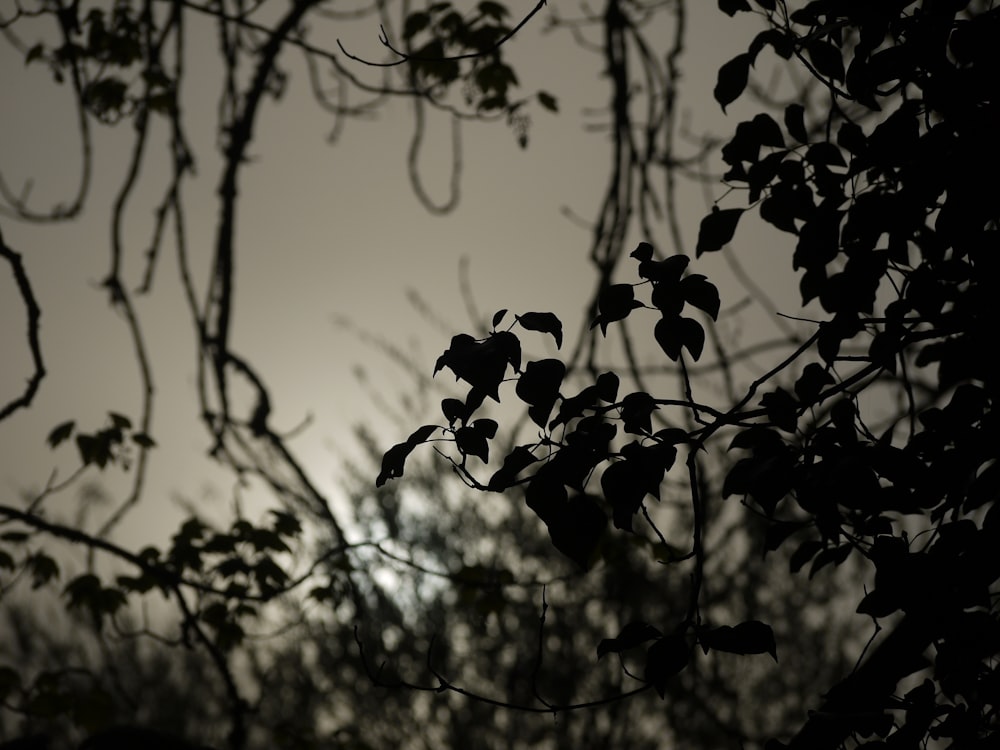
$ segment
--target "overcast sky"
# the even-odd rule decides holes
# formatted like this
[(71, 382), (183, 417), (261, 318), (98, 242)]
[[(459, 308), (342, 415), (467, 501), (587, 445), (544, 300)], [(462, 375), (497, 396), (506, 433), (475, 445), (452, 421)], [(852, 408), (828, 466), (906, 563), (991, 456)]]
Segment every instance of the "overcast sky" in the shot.
[[(314, 420), (295, 445), (323, 488), (336, 495), (339, 449), (351, 453), (350, 424), (373, 423), (388, 445), (400, 438), (378, 413), (351, 373), (360, 364), (387, 393), (408, 383), (383, 356), (335, 321), (343, 317), (418, 355), (428, 373), (452, 334), (470, 328), (458, 284), (460, 259), (468, 258), (471, 288), (480, 312), (552, 310), (575, 332), (593, 276), (586, 259), (591, 234), (562, 216), (564, 206), (589, 220), (598, 205), (610, 161), (606, 137), (584, 130), (584, 109), (606, 106), (608, 95), (599, 57), (577, 49), (567, 34), (540, 35), (545, 10), (506, 50), (528, 93), (541, 88), (558, 96), (560, 114), (535, 113), (528, 150), (521, 150), (502, 123), (466, 127), (461, 205), (446, 218), (428, 215), (413, 195), (404, 167), (410, 119), (407, 102), (391, 102), (375, 120), (349, 121), (337, 144), (324, 144), (333, 122), (311, 100), (298, 58), (285, 54), (293, 79), (282, 101), (266, 103), (251, 151), (255, 161), (243, 172), (239, 214), (234, 349), (255, 363), (272, 388), (275, 428), (290, 429), (310, 415)], [(100, 428), (108, 409), (132, 416), (140, 414), (139, 383), (125, 328), (97, 285), (107, 272), (110, 204), (122, 178), (129, 125), (95, 128), (96, 169), (87, 211), (81, 219), (60, 225), (28, 224), (0, 215), (0, 226), (8, 244), (21, 253), (43, 312), (43, 347), (48, 374), (30, 410), (0, 424), (0, 485), (5, 495), (43, 486), (54, 466), (65, 476), (76, 462), (70, 445), (53, 455), (43, 444), (50, 428), (71, 418), (86, 429)], [(177, 260), (169, 254), (161, 260), (153, 293), (137, 301), (152, 354), (157, 395), (152, 433), (160, 444), (150, 468), (149, 495), (161, 501), (175, 492), (197, 500), (208, 488), (225, 498), (233, 481), (203, 458), (209, 442), (196, 414), (194, 332), (179, 289)], [(19, 191), (31, 179), (33, 204), (40, 209), (68, 199), (79, 171), (78, 139), (68, 99), (42, 64), (26, 67), (19, 52), (0, 42), (0, 168), (8, 185)], [(187, 196), (189, 239), (201, 294), (215, 233), (219, 166), (212, 129), (219, 80), (214, 35), (199, 37), (191, 23), (193, 63), (189, 66), (184, 108), (191, 114), (198, 175)], [(693, 2), (681, 102), (696, 133), (727, 134), (738, 120), (739, 110), (725, 118), (710, 96), (718, 67), (740, 50), (756, 27), (752, 18), (727, 19), (712, 2)], [(6, 267), (0, 275), (0, 402), (19, 392), (29, 372), (24, 315)], [(137, 287), (154, 205), (165, 185), (167, 161), (151, 158), (129, 216), (126, 279)], [(446, 193), (449, 133), (442, 118), (431, 119), (431, 146), (423, 156), (428, 192), (443, 199)], [(357, 55), (379, 58), (376, 21), (365, 19), (338, 27), (338, 34)], [(700, 188), (683, 195), (689, 243), (707, 206)], [(446, 332), (420, 318), (406, 298), (415, 289), (447, 324)], [(157, 533), (149, 513), (135, 517), (130, 533)], [(531, 3), (514, 2), (515, 13), (528, 10)]]

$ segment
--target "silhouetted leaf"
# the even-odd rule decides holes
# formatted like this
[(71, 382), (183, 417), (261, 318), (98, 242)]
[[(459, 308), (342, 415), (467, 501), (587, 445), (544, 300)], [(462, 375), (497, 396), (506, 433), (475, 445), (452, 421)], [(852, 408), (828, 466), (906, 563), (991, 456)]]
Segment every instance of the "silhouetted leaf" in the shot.
[(551, 334), (555, 340), (557, 348), (561, 348), (563, 334), (561, 321), (552, 313), (548, 312), (530, 312), (516, 317), (521, 326), (528, 330), (537, 331)]
[(818, 73), (825, 78), (843, 82), (845, 73), (842, 55), (840, 48), (830, 42), (820, 39), (813, 39), (806, 46), (806, 50), (813, 65)]
[(679, 283), (675, 282), (660, 282), (654, 283), (651, 298), (652, 304), (661, 312), (661, 316), (665, 319), (673, 319), (679, 316), (684, 306), (684, 299), (680, 292)]
[[(566, 513), (565, 508), (568, 501), (568, 494), (564, 482), (556, 473), (553, 462), (542, 466), (524, 487), (526, 505), (547, 525)], [(524, 458), (518, 457), (518, 463)], [(508, 457), (513, 460), (513, 456)]]
[(30, 572), (32, 581), (32, 589), (38, 589), (59, 576), (60, 572), (59, 566), (53, 558), (42, 552), (37, 552), (26, 559), (26, 568)]
[(613, 403), (617, 400), (617, 396), (620, 380), (617, 374), (613, 372), (604, 372), (599, 375), (595, 384), (598, 397), (607, 403)]
[(50, 432), (47, 438), (47, 442), (51, 448), (55, 448), (71, 436), (75, 426), (75, 421), (70, 420), (59, 425)]
[(765, 539), (764, 548), (765, 552), (777, 550), (792, 534), (804, 528), (808, 527), (808, 522), (781, 522), (775, 521), (768, 525), (765, 535)]
[(625, 396), (621, 404), (621, 412), (623, 423), (623, 429), (627, 432), (635, 434), (648, 434), (652, 431), (651, 414), (658, 408), (654, 398), (650, 394), (643, 392), (635, 392)]
[(493, 0), (481, 0), (477, 7), (480, 12), (485, 16), (491, 17), (497, 21), (502, 21), (505, 17), (509, 15), (509, 10), (503, 5)]
[(882, 618), (890, 616), (901, 608), (902, 603), (895, 590), (885, 587), (879, 587), (865, 595), (856, 610), (857, 613), (875, 618)]
[(633, 532), (632, 521), (633, 515), (638, 512), (647, 493), (646, 484), (634, 465), (626, 461), (618, 461), (610, 465), (604, 472), (601, 478), (601, 486), (604, 496), (612, 506), (612, 519), (616, 528), (629, 532)]
[(583, 570), (588, 570), (597, 548), (606, 530), (607, 518), (594, 498), (585, 494), (577, 494), (570, 498), (547, 523), (550, 537), (556, 549), (571, 559)]
[(492, 327), (495, 329), (503, 319), (507, 312), (507, 309), (501, 309), (495, 313), (492, 319)]
[(498, 424), (495, 420), (487, 418), (483, 418), (474, 421), (471, 426), (471, 428), (488, 439), (494, 438), (498, 430)]
[(763, 622), (752, 620), (733, 626), (723, 626), (709, 630), (699, 634), (699, 641), (706, 653), (710, 650), (714, 650), (743, 655), (760, 654), (766, 653), (771, 655), (773, 659), (777, 661), (775, 640), (772, 628)]
[(832, 385), (835, 381), (829, 371), (818, 363), (809, 363), (804, 369), (794, 386), (795, 393), (801, 403), (807, 405), (813, 403), (825, 386)]
[(558, 104), (556, 98), (550, 93), (543, 91), (539, 91), (537, 97), (540, 104), (546, 109), (554, 113), (558, 113)]
[(846, 163), (840, 150), (837, 146), (832, 143), (824, 141), (813, 145), (809, 147), (806, 153), (805, 160), (813, 164), (846, 167)]
[(784, 120), (785, 126), (789, 134), (799, 142), (804, 144), (808, 142), (808, 137), (804, 122), (804, 115), (805, 109), (803, 104), (793, 103), (786, 106), (784, 113)]
[(484, 463), (488, 461), (489, 448), (486, 436), (471, 426), (458, 428), (455, 433), (455, 439), (457, 447), (461, 453), (479, 457)]
[(776, 121), (769, 115), (765, 113), (756, 114), (749, 124), (751, 133), (756, 142), (763, 146), (770, 146), (776, 148), (785, 148), (784, 137), (780, 127)]
[(131, 441), (142, 448), (148, 449), (156, 446), (155, 440), (146, 433), (138, 432), (131, 434)]
[(654, 254), (654, 247), (649, 242), (643, 241), (638, 244), (635, 250), (630, 253), (630, 257), (636, 258), (641, 263), (650, 261)]
[(654, 329), (654, 336), (657, 342), (668, 358), (675, 362), (680, 358), (682, 343), (682, 339), (679, 324), (679, 317), (672, 320), (662, 319), (657, 322)]
[(768, 420), (780, 429), (792, 433), (796, 431), (798, 417), (797, 413), (798, 405), (794, 397), (782, 388), (778, 387), (772, 392), (765, 394), (760, 401), (767, 413)]
[(120, 430), (128, 430), (132, 428), (131, 420), (126, 416), (113, 412), (109, 412), (108, 415), (114, 427)]
[(745, 209), (732, 209), (720, 210), (717, 206), (713, 206), (713, 211), (701, 220), (695, 255), (699, 256), (706, 252), (713, 252), (721, 250), (723, 246), (729, 243), (733, 237), (739, 220)]
[(781, 200), (773, 195), (764, 200), (760, 206), (760, 215), (762, 219), (770, 223), (779, 229), (791, 233), (797, 233), (797, 228), (794, 221), (795, 217), (794, 207), (789, 201)]
[(686, 302), (708, 314), (713, 320), (717, 320), (721, 304), (719, 293), (717, 287), (707, 280), (705, 276), (698, 274), (691, 274), (682, 280), (679, 285), (680, 294)]
[(552, 408), (559, 395), (559, 390), (566, 372), (565, 365), (558, 359), (545, 359), (528, 362), (515, 387), (516, 394), (521, 400), (530, 405), (529, 416), (540, 428), (545, 426)]
[(617, 284), (606, 287), (600, 294), (598, 300), (599, 314), (591, 324), (591, 328), (599, 324), (602, 334), (606, 335), (607, 324), (626, 318), (632, 310), (642, 305), (634, 299), (634, 292), (632, 284)]
[(662, 699), (665, 695), (666, 687), (669, 679), (682, 671), (688, 664), (690, 660), (690, 646), (682, 633), (672, 633), (661, 638), (651, 645), (647, 651), (647, 656), (644, 675), (645, 680), (653, 685)]
[(687, 348), (693, 360), (697, 361), (700, 357), (703, 351), (705, 340), (705, 332), (703, 326), (696, 320), (689, 318), (681, 318), (679, 322), (684, 347)]
[(402, 476), (406, 459), (416, 446), (426, 441), (433, 431), (439, 428), (435, 425), (425, 425), (415, 431), (405, 442), (395, 445), (384, 454), (382, 461), (381, 470), (376, 480), (376, 487), (381, 487), (388, 480)]
[(748, 12), (752, 10), (747, 0), (718, 0), (718, 8), (732, 18), (737, 12)]
[(716, 85), (713, 93), (715, 98), (723, 110), (740, 96), (747, 85), (749, 70), (752, 60), (749, 54), (743, 53), (730, 60), (720, 68)]
[(25, 65), (29, 65), (36, 60), (42, 59), (45, 51), (45, 46), (41, 43), (37, 43), (31, 47), (26, 54), (25, 59)]
[(833, 547), (824, 549), (817, 554), (812, 564), (809, 575), (810, 580), (819, 570), (828, 565), (832, 564), (836, 566), (842, 564), (848, 557), (853, 549), (850, 544), (844, 544)]
[(679, 281), (690, 260), (687, 255), (675, 255), (660, 261), (655, 261), (648, 259), (640, 260), (638, 271), (639, 276), (654, 282), (663, 282), (671, 287)]
[(516, 480), (518, 474), (539, 459), (525, 446), (516, 446), (504, 459), (502, 467), (493, 474), (488, 483), (488, 489), (499, 492), (508, 489)]
[(476, 389), (480, 390), (493, 399), (499, 402), (499, 386), (505, 375), (508, 364), (516, 370), (520, 369), (521, 350), (519, 341), (515, 335), (508, 331), (492, 332), (483, 340), (479, 341), (466, 334), (455, 335), (452, 339), (450, 347), (437, 360), (434, 373), (446, 367), (452, 370), (457, 379), (464, 380)]
[(602, 639), (597, 648), (597, 654), (598, 660), (608, 653), (619, 653), (636, 647), (648, 641), (662, 637), (662, 633), (656, 627), (644, 622), (639, 621), (626, 624), (617, 637), (608, 639)]
[(452, 398), (444, 398), (441, 403), (442, 413), (447, 420), (450, 426), (454, 426), (455, 422), (460, 420), (465, 422), (465, 405), (462, 401)]

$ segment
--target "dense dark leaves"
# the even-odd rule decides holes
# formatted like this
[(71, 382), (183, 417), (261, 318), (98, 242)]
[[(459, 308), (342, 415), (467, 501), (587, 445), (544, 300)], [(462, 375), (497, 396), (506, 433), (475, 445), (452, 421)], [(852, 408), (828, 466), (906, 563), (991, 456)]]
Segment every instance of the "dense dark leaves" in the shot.
[[(490, 481), (490, 489), (524, 483), (527, 503), (547, 527), (555, 547), (586, 569), (606, 535), (641, 534), (635, 518), (650, 498), (657, 499), (680, 446), (693, 452), (728, 434), (732, 458), (719, 483), (706, 482), (703, 491), (740, 499), (762, 525), (763, 551), (783, 553), (792, 573), (820, 580), (838, 566), (856, 565), (863, 571), (852, 606), (889, 632), (849, 677), (833, 687), (790, 745), (796, 748), (837, 748), (853, 734), (874, 746), (917, 747), (930, 740), (985, 747), (995, 744), (996, 653), (1000, 653), (1000, 618), (993, 593), (998, 580), (1000, 428), (992, 410), (1000, 371), (994, 362), (1000, 211), (997, 78), (999, 14), (982, 3), (848, 3), (812, 0), (785, 16), (774, 1), (719, 0), (727, 15), (756, 10), (770, 25), (720, 69), (713, 95), (724, 110), (747, 90), (753, 65), (766, 49), (808, 72), (836, 105), (824, 110), (808, 90), (775, 117), (762, 111), (739, 125), (721, 151), (730, 201), (744, 197), (746, 205), (715, 206), (700, 224), (695, 255), (717, 252), (732, 242), (747, 210), (785, 234), (803, 306), (810, 306), (786, 352), (733, 403), (708, 411), (681, 401), (688, 427), (654, 431), (654, 419), (670, 420), (676, 403), (640, 389), (617, 400), (620, 383), (613, 373), (592, 371), (573, 395), (567, 395), (567, 371), (556, 359), (527, 364), (516, 389), (539, 432), (536, 442), (517, 447)], [(702, 275), (689, 272), (687, 256), (658, 257), (652, 244), (643, 242), (632, 252), (642, 284), (606, 284), (598, 296), (593, 324), (603, 331), (627, 317), (653, 315), (652, 336), (668, 361), (704, 354), (707, 326), (721, 315), (719, 291)], [(773, 630), (760, 620), (711, 627), (695, 601), (684, 625), (671, 634), (638, 620), (598, 644), (598, 657), (647, 646), (644, 677), (661, 695), (692, 659), (692, 647), (739, 655), (778, 654)], [(453, 356), (457, 376), (488, 391), (499, 364), (487, 379)], [(898, 698), (899, 680), (926, 668), (926, 680)], [(520, 317), (521, 327), (553, 333), (555, 326)], [(733, 248), (748, 266), (756, 260), (753, 247)], [(471, 351), (483, 342), (461, 340), (459, 352)]]

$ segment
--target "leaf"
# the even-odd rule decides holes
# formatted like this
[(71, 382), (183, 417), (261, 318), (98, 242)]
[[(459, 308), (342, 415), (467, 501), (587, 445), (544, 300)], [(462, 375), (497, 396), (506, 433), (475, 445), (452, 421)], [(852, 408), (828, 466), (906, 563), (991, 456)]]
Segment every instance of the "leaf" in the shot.
[(636, 249), (630, 253), (630, 257), (636, 258), (641, 263), (650, 261), (654, 254), (654, 247), (649, 242), (643, 241), (638, 243)]
[(498, 424), (494, 419), (483, 418), (474, 421), (471, 425), (471, 428), (486, 439), (490, 439), (494, 438), (498, 430)]
[(707, 280), (705, 276), (698, 274), (692, 274), (682, 280), (679, 285), (680, 293), (685, 301), (708, 314), (713, 320), (717, 320), (721, 304), (720, 297), (717, 287)]
[(544, 359), (528, 362), (515, 387), (515, 393), (523, 401), (533, 408), (529, 410), (529, 416), (540, 428), (545, 426), (552, 408), (559, 395), (559, 390), (566, 372), (565, 365), (558, 359)]
[(661, 638), (662, 634), (657, 628), (645, 622), (638, 621), (627, 623), (616, 638), (602, 639), (596, 648), (598, 660), (608, 653), (618, 653), (638, 646), (650, 640)]
[(464, 422), (466, 417), (465, 410), (466, 410), (465, 403), (457, 399), (451, 398), (444, 398), (441, 403), (442, 412), (450, 426), (454, 426), (455, 422), (459, 420)]
[(749, 68), (752, 63), (752, 58), (750, 54), (744, 53), (735, 57), (726, 63), (719, 69), (717, 82), (713, 93), (716, 100), (720, 105), (724, 113), (727, 106), (737, 99), (742, 93), (748, 82)]
[(58, 577), (60, 572), (59, 567), (54, 559), (43, 553), (39, 552), (28, 558), (26, 567), (30, 570), (32, 579), (32, 589), (39, 589), (51, 580)]
[(550, 93), (543, 91), (539, 91), (537, 94), (537, 98), (542, 107), (553, 113), (558, 113), (558, 104), (556, 98)]
[(383, 456), (381, 470), (376, 480), (376, 487), (381, 487), (390, 479), (399, 477), (403, 475), (405, 460), (416, 446), (426, 441), (435, 429), (440, 429), (435, 425), (426, 425), (416, 430), (405, 442), (392, 446)]
[(548, 333), (552, 335), (556, 343), (557, 349), (561, 347), (563, 335), (561, 322), (552, 312), (528, 312), (516, 317), (519, 324), (525, 329), (544, 333)]
[(118, 413), (112, 412), (108, 412), (108, 415), (114, 427), (120, 430), (129, 430), (132, 426), (131, 420), (127, 417)]
[(759, 113), (750, 122), (750, 132), (758, 144), (781, 149), (785, 147), (784, 137), (780, 127), (776, 121), (769, 115), (765, 113)]
[(768, 419), (773, 425), (786, 432), (792, 433), (796, 432), (798, 417), (798, 404), (793, 396), (780, 386), (772, 392), (764, 394), (760, 402), (766, 411)]
[(705, 331), (701, 324), (696, 320), (689, 318), (679, 318), (680, 328), (681, 340), (685, 349), (686, 347), (695, 362), (699, 359), (703, 351), (705, 340)]
[(624, 431), (635, 434), (650, 434), (652, 429), (651, 415), (658, 407), (654, 398), (646, 392), (635, 392), (624, 397), (621, 404), (621, 413)]
[(790, 572), (796, 573), (819, 552), (823, 549), (823, 544), (820, 540), (812, 539), (807, 539), (801, 543), (794, 553), (790, 557), (789, 564)]
[(142, 448), (148, 449), (156, 446), (156, 441), (147, 434), (142, 432), (132, 433), (131, 438), (134, 443)]
[(599, 324), (602, 334), (606, 335), (608, 323), (625, 319), (634, 308), (641, 306), (634, 298), (634, 287), (630, 284), (614, 284), (606, 287), (600, 294), (598, 300), (599, 314), (591, 324), (591, 328)]
[(5, 703), (10, 695), (21, 689), (22, 682), (19, 671), (7, 666), (0, 666), (0, 703)]
[(841, 167), (847, 167), (846, 163), (840, 150), (837, 146), (830, 142), (825, 141), (811, 145), (806, 153), (805, 160), (810, 163), (820, 165), (831, 165)]
[(600, 399), (608, 403), (614, 403), (617, 399), (617, 394), (620, 382), (619, 376), (612, 372), (606, 372), (599, 375), (596, 381), (596, 391)]
[(683, 633), (672, 633), (658, 640), (648, 649), (644, 676), (645, 680), (653, 685), (662, 699), (665, 695), (666, 687), (669, 679), (682, 671), (690, 661), (691, 650), (686, 638)]
[(853, 548), (850, 544), (845, 543), (836, 547), (824, 549), (819, 553), (813, 561), (809, 574), (810, 579), (820, 570), (824, 567), (830, 564), (838, 566), (844, 562), (849, 556)]
[(76, 421), (70, 420), (59, 425), (50, 432), (46, 440), (49, 446), (54, 449), (61, 443), (68, 439), (72, 434)]
[(409, 15), (404, 22), (403, 35), (403, 40), (409, 40), (421, 31), (428, 27), (430, 22), (430, 18), (428, 13), (422, 11), (418, 11)]
[(45, 49), (43, 44), (39, 42), (31, 47), (26, 54), (25, 61), (26, 66), (43, 57)]
[(627, 461), (619, 461), (612, 464), (604, 472), (601, 478), (601, 486), (604, 496), (612, 506), (613, 526), (624, 531), (633, 533), (632, 518), (640, 509), (647, 492), (646, 482), (633, 465)]
[(805, 109), (802, 104), (792, 103), (785, 108), (784, 115), (784, 120), (785, 126), (789, 134), (799, 142), (804, 144), (808, 142), (808, 137), (804, 122), (804, 117)]
[(718, 0), (718, 8), (732, 18), (737, 12), (748, 12), (752, 10), (747, 0)]
[(434, 369), (435, 374), (444, 367), (451, 369), (457, 379), (464, 380), (472, 386), (499, 402), (499, 387), (505, 376), (508, 363), (518, 372), (521, 358), (520, 342), (514, 334), (508, 331), (490, 333), (486, 339), (479, 341), (466, 334), (460, 334), (453, 337), (449, 348), (438, 359)]
[(700, 256), (706, 252), (713, 252), (721, 250), (723, 246), (730, 242), (733, 237), (740, 218), (745, 210), (740, 208), (721, 210), (717, 206), (713, 206), (712, 212), (701, 220), (696, 248), (696, 255)]
[(670, 319), (662, 318), (654, 328), (654, 336), (663, 350), (671, 360), (676, 362), (680, 356), (682, 347), (687, 348), (695, 362), (701, 357), (705, 340), (705, 333), (701, 324), (692, 319), (678, 316)]
[(503, 5), (492, 0), (482, 0), (477, 7), (480, 12), (485, 16), (489, 16), (498, 21), (509, 15), (509, 10)]
[(655, 283), (663, 282), (671, 286), (679, 281), (690, 260), (687, 255), (675, 255), (660, 261), (654, 261), (650, 259), (640, 260), (638, 271), (639, 276)]
[(705, 651), (712, 650), (743, 655), (760, 654), (766, 653), (771, 655), (773, 659), (777, 661), (775, 640), (772, 628), (763, 622), (752, 620), (733, 626), (723, 626), (702, 633), (699, 637), (699, 641)]
[(493, 474), (488, 483), (488, 489), (497, 492), (503, 491), (511, 487), (517, 479), (517, 475), (528, 466), (539, 460), (526, 446), (516, 446), (504, 459), (502, 467)]
[(795, 393), (799, 401), (806, 405), (813, 403), (817, 398), (824, 387), (835, 382), (828, 369), (817, 363), (809, 363), (804, 369), (794, 386)]
[(492, 319), (492, 327), (495, 329), (499, 324), (507, 313), (507, 309), (502, 309), (495, 313)]
[(814, 67), (821, 77), (843, 82), (845, 73), (842, 54), (840, 48), (830, 42), (820, 39), (814, 39), (806, 44), (806, 50)]
[(83, 574), (76, 577), (65, 585), (63, 593), (69, 600), (66, 606), (71, 609), (82, 606), (89, 606), (91, 601), (101, 590), (101, 586), (100, 581), (96, 575), (90, 574)]
[(455, 433), (455, 439), (457, 447), (462, 454), (467, 455), (475, 456), (481, 459), (484, 463), (488, 462), (489, 448), (487, 438), (481, 433), (470, 426), (458, 429)]
[(607, 518), (593, 496), (578, 493), (561, 506), (547, 523), (551, 540), (556, 549), (571, 559), (583, 570), (588, 570), (598, 546), (605, 533), (607, 525)]

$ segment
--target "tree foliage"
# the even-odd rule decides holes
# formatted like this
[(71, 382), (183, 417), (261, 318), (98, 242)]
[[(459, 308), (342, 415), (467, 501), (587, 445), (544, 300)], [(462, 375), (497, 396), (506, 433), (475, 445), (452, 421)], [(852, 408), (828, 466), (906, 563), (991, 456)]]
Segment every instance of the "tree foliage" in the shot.
[[(611, 537), (636, 533), (636, 516), (643, 512), (655, 537), (665, 538), (645, 509), (674, 467), (686, 476), (691, 509), (688, 608), (663, 622), (632, 621), (596, 645), (598, 656), (638, 648), (646, 650), (638, 680), (664, 696), (670, 680), (712, 651), (779, 656), (780, 647), (769, 624), (753, 619), (720, 625), (704, 611), (705, 509), (713, 496), (741, 500), (748, 513), (766, 521), (765, 550), (792, 548), (791, 571), (809, 566), (809, 576), (857, 558), (874, 580), (846, 594), (875, 625), (871, 653), (823, 694), (823, 702), (786, 744), (775, 738), (769, 747), (838, 747), (850, 739), (867, 747), (903, 747), (941, 739), (956, 747), (984, 747), (995, 740), (1000, 622), (995, 601), (997, 531), (996, 367), (990, 355), (1000, 199), (993, 181), (1000, 151), (990, 133), (998, 120), (995, 47), (987, 41), (997, 29), (997, 11), (965, 2), (862, 4), (817, 0), (793, 11), (781, 2), (757, 2), (769, 26), (720, 70), (714, 96), (724, 108), (741, 97), (751, 68), (766, 49), (802, 65), (817, 83), (822, 109), (789, 102), (780, 123), (765, 112), (741, 123), (722, 153), (731, 193), (745, 193), (749, 207), (714, 208), (700, 226), (696, 255), (719, 251), (737, 236), (738, 222), (748, 210), (794, 238), (793, 268), (800, 273), (801, 306), (817, 312), (809, 334), (731, 403), (706, 403), (686, 366), (705, 352), (705, 324), (690, 314), (697, 308), (713, 322), (719, 313), (719, 292), (702, 274), (686, 273), (687, 255), (660, 257), (648, 242), (634, 250), (639, 281), (603, 287), (593, 325), (602, 328), (644, 314), (665, 357), (682, 365), (683, 398), (662, 398), (640, 389), (622, 395), (616, 371), (597, 372), (583, 389), (570, 390), (561, 359), (522, 361), (517, 319), (479, 339), (459, 334), (439, 361), (469, 386), (464, 403), (446, 408), (447, 424), (427, 425), (386, 454), (381, 479), (403, 473), (403, 460), (418, 442), (454, 443), (445, 458), (469, 486), (484, 493), (519, 487), (558, 550), (584, 570), (596, 565)], [(480, 476), (491, 435), (464, 440), (487, 396), (495, 400), (511, 380), (538, 431), (506, 453), (491, 476)], [(737, 457), (720, 483), (710, 481), (702, 454), (719, 440)], [(677, 561), (663, 555), (663, 578), (678, 576)], [(728, 14), (751, 11), (750, 3), (719, 3)]]

